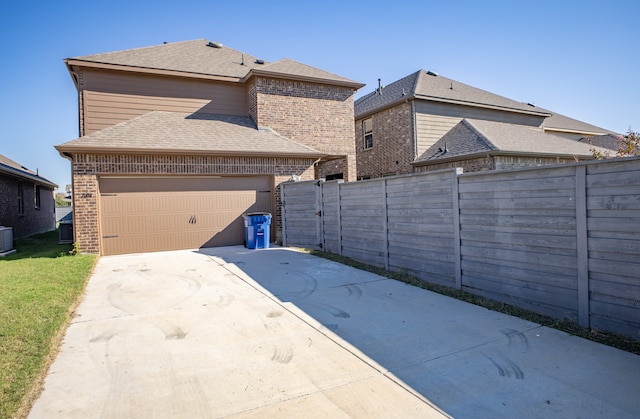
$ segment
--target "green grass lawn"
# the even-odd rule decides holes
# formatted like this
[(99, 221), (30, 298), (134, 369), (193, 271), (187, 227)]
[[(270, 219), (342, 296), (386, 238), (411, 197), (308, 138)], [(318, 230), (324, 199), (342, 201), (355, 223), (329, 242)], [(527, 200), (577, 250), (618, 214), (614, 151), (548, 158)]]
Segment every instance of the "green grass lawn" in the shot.
[(68, 321), (95, 263), (96, 255), (69, 255), (72, 245), (59, 245), (57, 230), (15, 241), (17, 253), (0, 259), (0, 419), (26, 415), (41, 380), (46, 372), (50, 354), (57, 346)]

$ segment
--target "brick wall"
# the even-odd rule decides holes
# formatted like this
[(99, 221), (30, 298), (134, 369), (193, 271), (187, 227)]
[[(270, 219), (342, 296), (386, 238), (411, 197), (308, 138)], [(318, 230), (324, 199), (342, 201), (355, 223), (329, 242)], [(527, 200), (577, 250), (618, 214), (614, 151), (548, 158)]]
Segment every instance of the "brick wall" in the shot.
[(514, 169), (535, 167), (569, 163), (575, 163), (576, 159), (540, 157), (529, 157), (507, 156), (495, 156), (495, 170), (508, 169)]
[(476, 172), (494, 170), (499, 170), (518, 169), (536, 167), (568, 163), (575, 163), (576, 159), (556, 158), (528, 157), (510, 156), (491, 156), (487, 155), (486, 157), (456, 161), (452, 162), (416, 167), (415, 172), (423, 172), (451, 168), (462, 168), (464, 173)]
[[(248, 83), (249, 105), (249, 113), (259, 127), (267, 127), (292, 140), (333, 156), (345, 156), (346, 164), (342, 165), (345, 180), (356, 180), (356, 172), (353, 121), (353, 97), (354, 91), (350, 88), (313, 83), (261, 77), (256, 77)], [(319, 171), (326, 172), (335, 168), (335, 162), (327, 169), (321, 168), (326, 163), (320, 162)]]
[(301, 180), (314, 180), (314, 159), (255, 157), (233, 157), (162, 155), (104, 155), (83, 154), (73, 156), (74, 221), (75, 239), (82, 253), (100, 253), (98, 211), (98, 175), (114, 174), (129, 175), (147, 175), (151, 174), (188, 175), (194, 174), (205, 175), (273, 175), (275, 180), (274, 202), (275, 212), (273, 221), (276, 231), (276, 241), (281, 241), (281, 204), (280, 183), (291, 180), (293, 175), (299, 176)]
[(365, 150), (363, 135), (362, 119), (357, 120), (355, 124), (355, 138), (357, 162), (357, 173), (360, 178), (376, 178), (388, 174), (401, 174), (414, 173), (411, 163), (414, 159), (414, 145), (412, 127), (412, 118), (411, 105), (405, 102), (372, 115), (373, 129), (373, 147)]
[[(55, 229), (55, 203), (53, 195), (53, 190), (44, 186), (40, 186), (40, 206), (37, 210), (35, 207), (35, 196), (34, 183), (29, 181), (7, 176), (0, 176), (0, 225), (3, 226), (13, 227), (13, 234), (14, 238), (20, 238), (48, 231)], [(18, 186), (20, 182), (22, 183), (24, 203), (24, 214), (18, 214)]]
[(452, 168), (463, 168), (463, 173), (495, 170), (495, 164), (492, 156), (486, 155), (488, 156), (473, 159), (461, 160), (453, 162), (434, 164), (416, 167), (414, 172), (424, 172)]

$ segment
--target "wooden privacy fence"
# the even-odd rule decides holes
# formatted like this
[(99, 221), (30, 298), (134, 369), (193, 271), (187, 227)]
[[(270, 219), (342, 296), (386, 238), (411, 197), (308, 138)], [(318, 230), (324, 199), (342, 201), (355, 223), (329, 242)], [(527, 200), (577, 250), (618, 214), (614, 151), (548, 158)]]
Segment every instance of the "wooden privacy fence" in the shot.
[(423, 280), (460, 289), (553, 317), (575, 321), (579, 325), (624, 334), (640, 340), (640, 158), (581, 163), (524, 170), (459, 174), (453, 169), (350, 183), (313, 181), (285, 183), (282, 187), (283, 245), (321, 249), (393, 271), (406, 272)]

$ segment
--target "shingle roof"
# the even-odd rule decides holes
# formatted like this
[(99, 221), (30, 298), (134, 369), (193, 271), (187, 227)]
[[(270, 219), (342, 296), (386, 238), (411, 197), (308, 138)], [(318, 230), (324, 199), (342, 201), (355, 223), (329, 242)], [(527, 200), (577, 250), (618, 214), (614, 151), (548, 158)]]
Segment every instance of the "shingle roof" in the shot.
[(206, 75), (242, 78), (248, 73), (250, 69), (261, 65), (255, 62), (258, 58), (244, 53), (244, 66), (242, 52), (223, 46), (222, 48), (210, 47), (206, 39), (197, 40), (168, 43), (154, 46), (68, 58), (68, 60), (88, 62), (159, 70), (167, 70)]
[(481, 120), (464, 119), (448, 132), (416, 160), (415, 163), (447, 159), (461, 158), (483, 153), (494, 154), (527, 155), (562, 157), (569, 157), (573, 156), (587, 158), (593, 155), (592, 148), (599, 148), (584, 143), (545, 133), (541, 129), (519, 125)]
[(611, 134), (618, 135), (615, 132), (581, 121), (568, 117), (548, 110), (552, 115), (544, 119), (543, 127), (550, 130), (561, 131), (577, 132), (585, 134)]
[(315, 79), (336, 82), (340, 84), (349, 85), (357, 89), (362, 88), (364, 84), (356, 82), (341, 76), (286, 58), (275, 62), (267, 64), (262, 67), (253, 69), (251, 73), (258, 74), (268, 74), (274, 76), (280, 75), (284, 77), (296, 76), (307, 79)]
[(363, 84), (348, 79), (289, 59), (285, 59), (270, 63), (248, 54), (224, 46), (216, 47), (210, 45), (222, 45), (202, 39), (196, 40), (170, 43), (154, 46), (68, 58), (66, 64), (96, 64), (122, 66), (134, 71), (140, 69), (163, 71), (171, 71), (196, 75), (218, 77), (227, 77), (239, 80), (250, 76), (252, 69), (261, 74), (279, 76), (285, 75), (316, 79), (321, 81), (349, 85), (359, 89)]
[(607, 134), (603, 135), (584, 137), (578, 140), (580, 142), (601, 147), (617, 151), (621, 143), (621, 137), (611, 134)]
[(48, 186), (52, 188), (56, 188), (58, 186), (56, 184), (39, 175), (39, 174), (25, 167), (3, 155), (0, 154), (0, 173), (7, 174)]
[(128, 153), (132, 152), (201, 153), (243, 156), (253, 155), (316, 158), (325, 154), (290, 140), (269, 129), (257, 129), (250, 117), (154, 111), (138, 117), (56, 146), (57, 151), (70, 153), (84, 151), (105, 152), (114, 151)]
[(355, 112), (356, 118), (374, 111), (381, 109), (410, 98), (414, 98), (434, 101), (460, 104), (470, 106), (487, 107), (505, 110), (513, 112), (525, 113), (546, 116), (550, 113), (544, 110), (494, 94), (424, 70), (420, 70), (381, 89), (360, 98), (355, 101)]

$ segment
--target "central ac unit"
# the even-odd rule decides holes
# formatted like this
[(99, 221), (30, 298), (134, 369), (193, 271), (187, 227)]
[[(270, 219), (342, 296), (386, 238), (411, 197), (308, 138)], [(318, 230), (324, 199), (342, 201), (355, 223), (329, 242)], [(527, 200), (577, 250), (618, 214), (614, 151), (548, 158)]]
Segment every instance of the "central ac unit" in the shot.
[(0, 253), (10, 252), (13, 248), (13, 231), (12, 227), (8, 227), (0, 226)]

